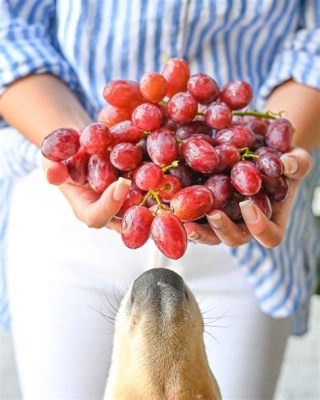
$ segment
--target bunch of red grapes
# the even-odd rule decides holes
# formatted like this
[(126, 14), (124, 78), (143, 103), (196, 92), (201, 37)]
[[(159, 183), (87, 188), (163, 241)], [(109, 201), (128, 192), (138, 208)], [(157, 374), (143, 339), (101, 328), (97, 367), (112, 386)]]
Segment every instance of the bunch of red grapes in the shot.
[(132, 180), (131, 188), (116, 218), (121, 219), (121, 237), (126, 246), (133, 249), (140, 247), (151, 237), (162, 253), (173, 259), (181, 258), (187, 249), (187, 236), (183, 223), (193, 221), (204, 223), (206, 214), (215, 209), (221, 210), (235, 222), (242, 221), (239, 202), (249, 198), (270, 220), (272, 213), (272, 202), (282, 202), (288, 194), (289, 180), (283, 175), (284, 169), (280, 156), (291, 148), (293, 128), (288, 120), (269, 112), (264, 113), (253, 110), (237, 111), (249, 106), (253, 96), (252, 89), (246, 81), (231, 81), (220, 89), (214, 79), (202, 72), (191, 76), (187, 62), (181, 59), (173, 58), (168, 61), (162, 73), (146, 72), (139, 83), (128, 80), (114, 80), (105, 86), (103, 95), (108, 104), (99, 112), (98, 123), (92, 123), (80, 132), (69, 128), (58, 128), (43, 140), (42, 153), (48, 159), (65, 163), (71, 179), (79, 185), (89, 185), (96, 193), (101, 193), (120, 176)]

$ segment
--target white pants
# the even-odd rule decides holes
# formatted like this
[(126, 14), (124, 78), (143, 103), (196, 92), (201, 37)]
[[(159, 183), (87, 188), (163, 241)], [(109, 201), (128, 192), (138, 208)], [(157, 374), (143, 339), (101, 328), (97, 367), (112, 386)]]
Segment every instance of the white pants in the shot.
[(16, 188), (13, 197), (9, 226), (8, 273), (8, 284), (12, 318), (13, 337), (20, 380), (24, 399), (32, 400), (49, 399), (61, 400), (84, 399), (93, 400), (102, 398), (108, 372), (112, 346), (113, 326), (109, 319), (114, 317), (119, 300), (133, 279), (149, 267), (171, 266), (182, 276), (197, 298), (204, 315), (206, 326), (205, 341), (210, 365), (220, 385), (223, 398), (228, 400), (239, 399), (251, 400), (272, 399), (290, 327), (290, 319), (274, 320), (261, 312), (249, 284), (224, 246), (207, 246), (190, 244), (186, 257), (174, 262), (164, 259), (150, 242), (141, 249), (132, 251), (125, 247), (117, 234), (106, 229), (94, 230), (77, 221), (58, 188), (48, 185), (39, 170), (21, 179)]

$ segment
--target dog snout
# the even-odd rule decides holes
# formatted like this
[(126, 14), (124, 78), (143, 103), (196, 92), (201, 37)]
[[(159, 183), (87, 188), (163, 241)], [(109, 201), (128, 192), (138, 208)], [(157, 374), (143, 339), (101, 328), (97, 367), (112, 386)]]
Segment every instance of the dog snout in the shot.
[(178, 302), (188, 298), (187, 291), (183, 280), (176, 272), (163, 268), (156, 268), (147, 271), (138, 277), (133, 284), (131, 294), (131, 302), (137, 304), (146, 303), (150, 303), (154, 305), (165, 302)]

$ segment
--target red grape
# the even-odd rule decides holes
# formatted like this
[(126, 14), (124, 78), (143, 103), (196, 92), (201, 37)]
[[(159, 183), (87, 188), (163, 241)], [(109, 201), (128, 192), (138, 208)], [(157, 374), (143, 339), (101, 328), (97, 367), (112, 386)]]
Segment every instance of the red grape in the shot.
[(271, 200), (274, 201), (279, 202), (284, 201), (287, 197), (289, 190), (289, 179), (287, 178), (283, 175), (282, 175), (278, 177), (271, 177), (263, 176), (263, 185)]
[(133, 206), (137, 206), (138, 205), (142, 202), (143, 198), (143, 196), (142, 192), (138, 189), (131, 189), (128, 193), (124, 202), (121, 208), (116, 215), (117, 218), (123, 218), (124, 215), (127, 210)]
[(176, 137), (177, 139), (182, 141), (195, 134), (206, 135), (211, 135), (211, 130), (204, 122), (200, 121), (193, 121), (185, 125), (179, 127), (176, 132)]
[(214, 138), (218, 144), (231, 144), (239, 148), (250, 147), (254, 144), (255, 137), (254, 133), (248, 128), (245, 126), (239, 125), (237, 126), (233, 126), (229, 128), (221, 130), (217, 132)]
[(176, 58), (171, 58), (166, 64), (163, 70), (162, 74), (166, 80), (168, 85), (167, 86), (167, 95), (169, 98), (176, 94), (176, 93), (185, 91), (187, 88), (187, 84), (190, 74), (189, 65), (185, 60)]
[(135, 145), (131, 143), (118, 143), (112, 150), (110, 154), (110, 160), (113, 166), (122, 171), (128, 171), (133, 169), (137, 167), (141, 163), (142, 159), (142, 152), (140, 148)]
[(118, 172), (106, 157), (96, 154), (90, 157), (88, 165), (88, 181), (92, 189), (98, 193), (102, 193), (108, 186), (118, 178)]
[(179, 163), (179, 165), (177, 167), (173, 167), (169, 169), (170, 174), (175, 176), (180, 179), (179, 180), (181, 183), (182, 187), (184, 187), (191, 186), (192, 182), (192, 170), (187, 166), (183, 164)]
[(82, 130), (80, 137), (80, 144), (82, 149), (86, 152), (90, 154), (95, 154), (102, 153), (106, 151), (111, 140), (110, 132), (108, 128), (104, 125), (100, 123), (92, 123)]
[(265, 136), (268, 126), (267, 122), (262, 118), (254, 116), (246, 115), (243, 117), (243, 121), (247, 127), (251, 129), (255, 134), (259, 134), (260, 135)]
[(238, 149), (234, 145), (228, 144), (223, 144), (216, 146), (215, 149), (218, 154), (220, 159), (219, 168), (220, 171), (233, 167), (239, 160), (240, 162), (240, 154)]
[(136, 82), (128, 80), (113, 80), (105, 86), (104, 90), (103, 95), (106, 101), (114, 106), (121, 107), (126, 107), (130, 106), (130, 104), (134, 103), (138, 103), (143, 101), (142, 94), (141, 95), (139, 84)]
[(254, 195), (260, 191), (262, 183), (262, 179), (261, 175), (258, 170), (252, 162), (245, 160), (240, 161), (232, 167), (231, 174), (231, 182), (235, 189), (240, 193), (246, 196)]
[(196, 115), (198, 106), (196, 101), (191, 94), (187, 93), (177, 93), (170, 99), (167, 105), (167, 110), (169, 117), (175, 121), (182, 123), (186, 123), (192, 121)]
[(143, 131), (142, 131), (135, 126), (132, 121), (127, 120), (116, 124), (112, 127), (110, 131), (111, 137), (111, 141), (112, 145), (119, 144), (117, 143), (124, 142), (137, 143), (138, 141), (144, 137)]
[(152, 223), (151, 230), (151, 234), (154, 241), (156, 245), (163, 254), (167, 257), (174, 259), (178, 259), (182, 257), (186, 251), (187, 247), (187, 235), (184, 227), (178, 218), (174, 215), (170, 213), (161, 213), (155, 217)]
[(258, 207), (259, 207), (269, 220), (271, 219), (272, 213), (272, 208), (270, 200), (266, 193), (262, 191), (261, 191), (255, 195), (251, 196), (249, 196), (249, 199)]
[(265, 140), (264, 136), (263, 136), (259, 134), (255, 134), (255, 137), (254, 142), (251, 147), (252, 150), (255, 150), (266, 145)]
[(68, 158), (73, 156), (78, 151), (80, 146), (79, 137), (79, 133), (75, 130), (71, 128), (60, 128), (55, 130), (45, 137), (42, 143), (41, 150), (43, 156), (52, 161), (62, 161)]
[(289, 151), (292, 141), (294, 131), (290, 121), (284, 118), (278, 118), (270, 123), (267, 130), (266, 137), (266, 142), (268, 146), (277, 150), (283, 153)]
[(182, 146), (182, 153), (188, 165), (193, 169), (200, 172), (205, 173), (211, 173), (217, 170), (220, 161), (219, 156), (214, 147), (201, 138), (197, 137), (190, 137)]
[(180, 181), (179, 178), (173, 175), (167, 174), (169, 175), (164, 175), (160, 182), (159, 183), (157, 188), (159, 191), (159, 196), (164, 200), (170, 200), (173, 196), (175, 194), (180, 190), (182, 189), (182, 186)]
[(160, 109), (155, 104), (145, 103), (140, 105), (133, 111), (132, 118), (133, 123), (140, 129), (143, 131), (152, 131), (157, 129), (160, 127), (162, 120), (162, 115)]
[(231, 124), (232, 116), (231, 110), (228, 106), (228, 105), (222, 102), (214, 102), (209, 105), (206, 111), (205, 116), (205, 120), (207, 125), (214, 129), (221, 129), (226, 128)]
[(201, 103), (206, 104), (216, 100), (219, 95), (219, 89), (217, 84), (215, 80), (208, 75), (203, 73), (200, 73), (193, 75), (189, 78), (187, 86), (188, 92), (193, 95), (194, 98)]
[(276, 177), (282, 175), (284, 172), (284, 166), (282, 162), (279, 157), (275, 154), (269, 152), (265, 152), (267, 153), (261, 155), (256, 161), (256, 165), (260, 172), (264, 175), (271, 177)]
[(140, 89), (142, 94), (145, 99), (151, 102), (155, 102), (156, 103), (161, 101), (165, 97), (167, 90), (167, 82), (165, 78), (160, 73), (154, 72), (146, 72), (142, 77), (140, 81)]
[(88, 163), (90, 155), (80, 149), (76, 154), (64, 161), (65, 166), (66, 165), (70, 178), (76, 183), (80, 185), (84, 185), (87, 181), (88, 167)]
[(119, 107), (114, 106), (110, 104), (107, 104), (100, 112), (98, 115), (98, 121), (107, 127), (110, 128), (117, 123), (130, 119), (132, 111), (131, 108)]
[(269, 147), (263, 146), (256, 150), (256, 155), (260, 156), (266, 153), (271, 153), (277, 155), (279, 157), (281, 157), (282, 153), (277, 150), (274, 149)]
[(151, 225), (153, 220), (153, 216), (149, 209), (141, 206), (133, 206), (126, 211), (122, 220), (121, 227), (121, 237), (125, 245), (131, 249), (135, 249), (140, 247), (148, 240), (150, 233)]
[(145, 191), (148, 191), (157, 187), (163, 176), (163, 172), (161, 168), (155, 164), (150, 162), (147, 162), (143, 164), (136, 170), (135, 177), (135, 182), (139, 188)]
[(224, 207), (222, 207), (222, 211), (234, 222), (238, 222), (242, 220), (242, 216), (241, 211), (239, 204), (239, 201), (235, 195), (233, 194), (228, 200)]
[(214, 197), (211, 191), (205, 187), (200, 185), (194, 185), (183, 189), (176, 193), (171, 200), (170, 205), (174, 212), (174, 213), (181, 221), (186, 222), (192, 221), (198, 219), (202, 217), (212, 209), (214, 205)]
[(177, 157), (178, 153), (178, 148), (176, 140), (172, 133), (167, 128), (161, 128), (148, 135), (147, 142), (147, 147), (148, 153), (152, 161), (156, 164), (160, 166), (170, 165)]
[(235, 110), (243, 108), (249, 105), (252, 100), (253, 96), (253, 92), (251, 87), (248, 82), (242, 81), (230, 81), (221, 89), (220, 98), (223, 102), (227, 103), (232, 110)]
[(234, 191), (233, 187), (231, 183), (229, 175), (218, 174), (220, 175), (214, 175), (209, 178), (203, 185), (208, 188), (214, 195), (214, 209), (221, 209), (226, 203)]

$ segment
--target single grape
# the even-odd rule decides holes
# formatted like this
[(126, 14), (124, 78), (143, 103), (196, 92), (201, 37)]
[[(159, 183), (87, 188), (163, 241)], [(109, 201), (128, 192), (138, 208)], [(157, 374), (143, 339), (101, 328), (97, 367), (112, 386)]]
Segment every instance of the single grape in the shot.
[(256, 155), (261, 156), (266, 153), (271, 153), (276, 155), (280, 158), (282, 154), (282, 153), (277, 150), (274, 149), (266, 146), (261, 146), (263, 147), (259, 147), (256, 151)]
[(175, 194), (180, 190), (182, 189), (182, 186), (180, 181), (179, 178), (173, 175), (167, 174), (169, 175), (164, 175), (160, 182), (159, 183), (157, 188), (159, 191), (159, 196), (164, 200), (170, 200), (173, 196)]
[(220, 160), (219, 156), (214, 147), (201, 138), (197, 137), (192, 137), (182, 144), (182, 153), (185, 159), (187, 164), (194, 170), (203, 173), (213, 173), (218, 168)]
[(124, 215), (128, 209), (134, 206), (137, 206), (142, 202), (143, 198), (143, 193), (138, 189), (130, 189), (126, 197), (122, 206), (116, 215), (116, 217), (122, 219)]
[(76, 153), (76, 154), (64, 161), (65, 166), (66, 165), (70, 178), (76, 183), (80, 185), (84, 185), (87, 181), (88, 167), (88, 163), (90, 155), (85, 152), (81, 149)]
[(189, 222), (198, 219), (202, 217), (212, 209), (214, 205), (214, 197), (211, 191), (207, 188), (203, 186), (199, 185), (196, 185), (184, 188), (175, 194), (171, 200), (170, 205), (173, 210), (175, 215), (183, 222)]
[(191, 186), (192, 182), (192, 171), (188, 166), (183, 164), (180, 161), (179, 164), (177, 167), (170, 168), (169, 170), (170, 174), (176, 176), (179, 180), (183, 188), (184, 187)]
[(228, 175), (221, 174), (217, 174), (210, 177), (203, 185), (212, 192), (214, 196), (214, 204), (213, 208), (217, 209), (221, 209), (226, 203), (234, 191), (230, 178)]
[(237, 110), (245, 107), (249, 105), (252, 100), (253, 96), (253, 91), (249, 83), (242, 81), (236, 80), (238, 81), (231, 81), (224, 86), (221, 90), (220, 96), (220, 100), (224, 102), (229, 105), (232, 110)]
[(119, 107), (114, 106), (110, 104), (107, 104), (106, 106), (102, 108), (98, 115), (98, 122), (106, 126), (106, 127), (110, 129), (111, 128), (116, 124), (123, 121), (128, 120), (131, 118), (131, 114), (132, 112), (131, 108)]
[(162, 74), (167, 82), (167, 95), (170, 99), (174, 95), (180, 92), (186, 91), (187, 87), (187, 83), (190, 75), (189, 65), (185, 60), (176, 58), (169, 59), (164, 68)]
[(160, 127), (162, 120), (162, 115), (160, 110), (158, 106), (153, 104), (145, 103), (140, 105), (133, 111), (132, 116), (132, 121), (137, 127), (143, 131), (152, 131), (157, 129)]
[(267, 131), (268, 125), (265, 119), (259, 117), (247, 115), (245, 115), (244, 117), (243, 115), (243, 120), (244, 124), (256, 134), (260, 135), (265, 136), (265, 135)]
[(283, 175), (282, 175), (278, 177), (273, 177), (263, 176), (263, 185), (271, 200), (276, 202), (280, 202), (285, 200), (287, 198), (289, 190), (289, 179), (287, 178)]
[(181, 125), (177, 122), (173, 120), (168, 118), (167, 122), (164, 125), (164, 127), (168, 129), (173, 132), (176, 132), (179, 128)]
[(250, 129), (245, 126), (240, 125), (238, 126), (233, 126), (229, 128), (218, 131), (214, 137), (214, 138), (218, 144), (232, 144), (238, 148), (251, 147), (255, 140), (255, 135)]
[(268, 196), (265, 192), (261, 190), (261, 191), (254, 195), (247, 197), (258, 207), (259, 207), (269, 220), (271, 219), (272, 213), (272, 209), (271, 202)]
[(263, 175), (271, 177), (277, 177), (283, 174), (284, 170), (284, 166), (282, 162), (279, 157), (275, 154), (268, 152), (267, 152), (259, 156), (259, 157), (256, 161), (256, 165), (259, 170)]
[(113, 166), (122, 171), (128, 171), (133, 169), (137, 167), (141, 163), (142, 159), (142, 152), (140, 148), (131, 143), (119, 143), (113, 148), (110, 154), (110, 160)]
[(145, 162), (147, 163), (142, 164), (136, 171), (134, 179), (136, 184), (141, 190), (148, 191), (157, 188), (157, 187), (161, 180), (163, 176), (163, 172), (161, 168), (155, 164), (150, 162)]
[(142, 77), (140, 81), (140, 89), (143, 96), (146, 100), (152, 102), (156, 103), (161, 101), (165, 96), (167, 92), (167, 82), (165, 78), (160, 73), (154, 72), (146, 72)]
[(177, 139), (182, 141), (186, 139), (195, 134), (200, 135), (211, 135), (211, 130), (204, 122), (200, 121), (193, 121), (189, 123), (181, 126), (176, 130), (176, 137)]
[(138, 128), (134, 125), (132, 121), (127, 120), (116, 124), (112, 127), (110, 131), (111, 139), (111, 144), (114, 145), (123, 142), (137, 143), (138, 141), (144, 137), (143, 131)]
[(232, 114), (231, 110), (227, 104), (222, 102), (212, 102), (208, 107), (205, 113), (205, 121), (208, 126), (214, 129), (220, 129), (227, 128), (231, 123), (232, 118)]
[(289, 120), (283, 118), (279, 118), (272, 121), (269, 125), (266, 134), (266, 142), (268, 146), (277, 150), (283, 153), (289, 151), (292, 143), (293, 134), (294, 130)]
[(160, 166), (170, 165), (177, 158), (178, 152), (178, 148), (176, 140), (172, 132), (165, 128), (161, 128), (148, 135), (147, 140), (147, 150), (150, 157), (152, 161), (156, 164)]
[(182, 257), (185, 253), (187, 248), (187, 235), (184, 227), (178, 218), (174, 215), (170, 213), (164, 213), (159, 214), (155, 217), (152, 223), (151, 230), (151, 235), (156, 245), (163, 254), (167, 257), (173, 259), (178, 259)]
[(239, 161), (240, 161), (240, 154), (238, 148), (233, 145), (229, 144), (223, 144), (216, 146), (215, 149), (218, 154), (220, 159), (219, 168), (220, 171), (231, 168)]
[(143, 102), (143, 98), (140, 89), (139, 84), (136, 82), (128, 80), (113, 80), (106, 85), (103, 92), (103, 96), (106, 101), (114, 106), (119, 107), (130, 107), (131, 104), (135, 104)]
[(252, 150), (256, 150), (260, 148), (260, 147), (264, 147), (266, 143), (265, 144), (265, 140), (264, 136), (263, 136), (259, 134), (255, 134), (255, 137), (254, 142), (251, 147)]
[(180, 123), (187, 123), (193, 120), (197, 113), (198, 106), (196, 101), (190, 93), (178, 93), (173, 96), (169, 101), (167, 105), (167, 111), (170, 118)]
[(76, 154), (80, 147), (79, 134), (77, 131), (71, 128), (58, 128), (45, 137), (42, 143), (41, 150), (44, 157), (52, 161), (63, 161)]
[(101, 155), (95, 154), (97, 155), (91, 155), (88, 165), (88, 181), (92, 189), (98, 193), (102, 193), (108, 186), (118, 178), (118, 172), (106, 157)]
[(219, 88), (215, 80), (208, 75), (203, 73), (199, 73), (191, 76), (188, 81), (187, 88), (189, 93), (192, 94), (195, 99), (199, 102), (203, 104), (207, 104), (217, 99), (219, 95)]
[(239, 222), (242, 220), (242, 216), (241, 211), (239, 204), (239, 200), (234, 194), (229, 197), (229, 198), (227, 202), (223, 208), (222, 206), (222, 211), (234, 222)]
[(231, 182), (233, 186), (237, 191), (243, 195), (247, 196), (254, 195), (260, 191), (262, 183), (262, 178), (260, 173), (256, 167), (251, 161), (243, 160), (234, 165), (231, 170)]
[(108, 148), (108, 146), (111, 140), (110, 132), (108, 128), (104, 125), (100, 123), (92, 123), (83, 129), (80, 135), (80, 144), (82, 149), (89, 154), (95, 154), (104, 153)]
[(125, 212), (122, 220), (121, 227), (121, 237), (124, 243), (128, 248), (135, 249), (140, 247), (148, 240), (150, 233), (151, 225), (153, 220), (153, 216), (149, 209), (145, 207), (139, 206), (133, 206)]
[(147, 137), (143, 137), (143, 138), (139, 140), (136, 144), (136, 146), (137, 146), (141, 149), (143, 157), (143, 160), (148, 160), (149, 162), (150, 158), (147, 149)]

